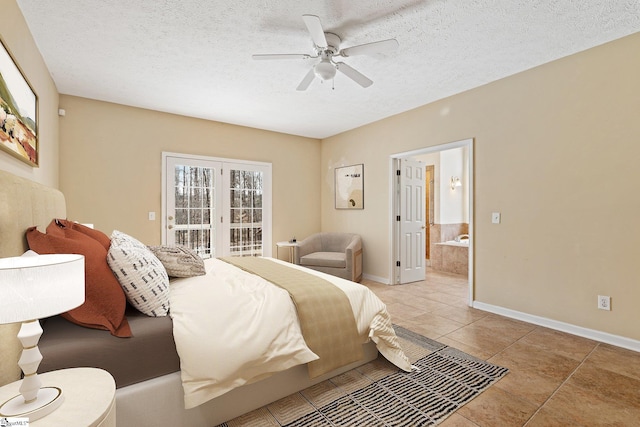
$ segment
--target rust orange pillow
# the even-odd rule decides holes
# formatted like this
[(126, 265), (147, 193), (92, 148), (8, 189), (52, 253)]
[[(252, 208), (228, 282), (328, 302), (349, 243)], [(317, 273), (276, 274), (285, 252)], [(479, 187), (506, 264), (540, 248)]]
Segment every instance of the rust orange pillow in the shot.
[(107, 250), (109, 249), (111, 242), (110, 238), (103, 232), (66, 219), (55, 219), (54, 221), (57, 226), (62, 229), (66, 229), (65, 228), (74, 230), (86, 235), (96, 240)]
[(29, 248), (40, 254), (69, 253), (85, 255), (85, 302), (80, 306), (61, 315), (68, 320), (85, 327), (109, 330), (112, 335), (120, 337), (131, 337), (131, 329), (125, 316), (126, 300), (123, 290), (108, 265), (106, 259), (107, 251), (101, 243), (85, 234), (67, 227), (62, 228), (53, 221), (47, 228), (47, 234), (42, 233), (35, 227), (29, 228), (26, 233)]

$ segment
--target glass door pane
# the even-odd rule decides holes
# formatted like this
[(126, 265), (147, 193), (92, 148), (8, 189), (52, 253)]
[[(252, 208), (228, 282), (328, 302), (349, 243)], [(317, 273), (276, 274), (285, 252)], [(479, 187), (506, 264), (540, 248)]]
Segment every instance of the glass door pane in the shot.
[(166, 196), (167, 202), (166, 241), (167, 245), (179, 245), (193, 249), (203, 258), (216, 257), (216, 212), (219, 208), (216, 202), (216, 171), (220, 168), (215, 164), (209, 165), (187, 159), (167, 158), (167, 187)]
[(262, 236), (262, 205), (263, 183), (264, 179), (262, 171), (251, 170), (229, 169), (229, 208), (230, 230), (229, 249), (231, 255), (242, 256), (260, 256), (264, 255)]

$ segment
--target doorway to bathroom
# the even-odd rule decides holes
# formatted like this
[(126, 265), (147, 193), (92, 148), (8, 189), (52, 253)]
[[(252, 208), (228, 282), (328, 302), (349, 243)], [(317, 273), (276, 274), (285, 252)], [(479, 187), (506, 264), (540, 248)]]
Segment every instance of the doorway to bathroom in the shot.
[[(424, 279), (424, 275), (418, 276), (414, 273), (421, 268), (425, 272), (429, 266), (431, 271), (441, 271), (467, 275), (469, 282), (469, 304), (473, 298), (473, 139), (467, 139), (436, 146), (390, 155), (392, 173), (390, 186), (391, 192), (391, 221), (392, 284), (402, 284)], [(406, 173), (422, 176), (422, 188), (414, 183), (410, 188), (404, 182)], [(422, 166), (419, 173), (402, 166), (406, 161), (419, 162)], [(413, 230), (419, 230), (412, 234), (405, 231), (405, 224), (409, 218), (413, 223)], [(412, 212), (408, 219), (407, 211)]]

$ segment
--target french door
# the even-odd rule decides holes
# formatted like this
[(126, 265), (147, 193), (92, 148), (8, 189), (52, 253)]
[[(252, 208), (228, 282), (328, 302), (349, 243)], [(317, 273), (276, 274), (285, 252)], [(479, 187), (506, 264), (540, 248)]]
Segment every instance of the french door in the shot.
[(193, 249), (203, 258), (223, 256), (271, 256), (271, 164), (194, 156), (171, 153), (163, 153), (163, 183), (162, 242), (167, 245), (182, 245)]

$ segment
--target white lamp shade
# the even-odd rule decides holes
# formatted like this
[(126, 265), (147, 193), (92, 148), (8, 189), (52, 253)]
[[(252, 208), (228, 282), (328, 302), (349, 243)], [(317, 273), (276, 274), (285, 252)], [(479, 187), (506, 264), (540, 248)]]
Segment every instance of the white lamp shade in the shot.
[(35, 255), (6, 258), (0, 259), (0, 324), (20, 322), (45, 318), (68, 311), (81, 305), (85, 298), (85, 287), (84, 256), (72, 254), (57, 254)]

